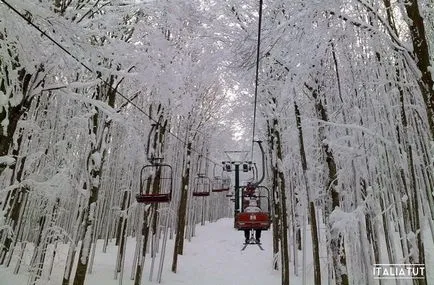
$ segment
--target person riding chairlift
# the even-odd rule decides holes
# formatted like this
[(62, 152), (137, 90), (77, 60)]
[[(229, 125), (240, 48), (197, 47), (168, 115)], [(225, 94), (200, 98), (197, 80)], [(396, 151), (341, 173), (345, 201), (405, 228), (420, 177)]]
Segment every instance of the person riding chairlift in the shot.
[[(253, 199), (253, 198), (249, 200), (249, 204), (244, 210), (244, 212), (251, 213), (255, 213), (260, 212), (262, 211), (260, 207), (258, 207), (256, 199)], [(261, 230), (260, 229), (256, 229), (255, 232), (255, 238), (257, 243), (260, 243), (261, 234)], [(245, 242), (248, 243), (250, 236), (250, 229), (246, 229), (245, 231), (244, 229)]]

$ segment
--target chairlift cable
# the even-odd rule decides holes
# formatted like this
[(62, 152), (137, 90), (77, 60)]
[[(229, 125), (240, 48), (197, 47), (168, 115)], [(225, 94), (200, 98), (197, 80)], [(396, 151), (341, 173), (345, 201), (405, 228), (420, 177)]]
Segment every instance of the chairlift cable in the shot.
[[(31, 26), (40, 32), (44, 36), (47, 38), (64, 52), (67, 54), (82, 66), (88, 71), (95, 74), (95, 72), (67, 49), (52, 37), (35, 24), (28, 18), (20, 12), (9, 3), (5, 0), (0, 0), (2, 2), (9, 8), (28, 23)], [(97, 77), (103, 84), (107, 86), (114, 91), (130, 104), (137, 109), (146, 116), (153, 122), (161, 126), (161, 123), (153, 118), (145, 111), (131, 100), (116, 89), (115, 89), (105, 80), (99, 75)], [(195, 149), (190, 147), (189, 149), (205, 158), (207, 160), (216, 165), (220, 165), (220, 163), (217, 163), (207, 156), (202, 155), (200, 152)], [(186, 146), (189, 145), (185, 141), (175, 134), (169, 130), (168, 133), (178, 140)]]
[(258, 25), (258, 29), (257, 44), (256, 65), (255, 83), (254, 98), (253, 122), (252, 139), (252, 149), (251, 153), (252, 159), (253, 161), (253, 150), (255, 138), (256, 115), (257, 111), (257, 100), (258, 94), (259, 76), (260, 54), (261, 31), (262, 21), (262, 12), (263, 0), (259, 0), (259, 4)]

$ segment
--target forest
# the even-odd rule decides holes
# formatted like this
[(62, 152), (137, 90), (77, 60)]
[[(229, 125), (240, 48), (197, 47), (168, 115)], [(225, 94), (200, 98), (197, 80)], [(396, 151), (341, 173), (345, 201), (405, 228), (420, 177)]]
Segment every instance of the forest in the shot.
[[(174, 240), (174, 252), (167, 252), (166, 261), (176, 273), (186, 243), (195, 235), (196, 226), (234, 216), (234, 203), (223, 193), (214, 193), (197, 199), (198, 181), (205, 178), (214, 181), (219, 178), (234, 179), (225, 169), (226, 151), (247, 151), (247, 160), (256, 162), (259, 174), (264, 173), (263, 185), (270, 189), (273, 269), (281, 274), (281, 284), (289, 285), (297, 275), (306, 285), (306, 267), (313, 267), (313, 284), (357, 285), (362, 284), (434, 284), (434, 233), (434, 3), (430, 0), (255, 0), (0, 0), (0, 268), (11, 268), (13, 274), (29, 276), (27, 284), (47, 284), (59, 248), (66, 248), (62, 265), (62, 285), (84, 285), (94, 265), (97, 241), (103, 242), (103, 252), (113, 242), (118, 250), (114, 272), (122, 273), (127, 241), (135, 241), (134, 268), (130, 278), (134, 284), (145, 284), (145, 257), (165, 254), (166, 239)], [(424, 265), (428, 275), (392, 283), (376, 278), (373, 268), (376, 264)], [(149, 192), (168, 203), (143, 203), (136, 196)], [(263, 165), (256, 141), (262, 141), (265, 157)], [(141, 179), (148, 170), (152, 179)], [(248, 174), (244, 179), (256, 180)], [(30, 252), (31, 259), (22, 258)]]

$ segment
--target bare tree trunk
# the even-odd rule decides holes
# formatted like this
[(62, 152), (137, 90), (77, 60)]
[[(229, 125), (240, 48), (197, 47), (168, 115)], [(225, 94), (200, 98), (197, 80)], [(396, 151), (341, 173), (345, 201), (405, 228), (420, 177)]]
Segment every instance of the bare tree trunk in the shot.
[[(324, 132), (324, 127), (320, 127), (319, 132), (319, 138), (322, 143), (322, 150), (324, 154), (325, 160), (328, 170), (328, 182), (325, 186), (327, 197), (325, 211), (325, 217), (327, 224), (329, 235), (329, 253), (332, 257), (334, 267), (336, 283), (338, 285), (348, 285), (349, 281), (348, 277), (346, 255), (345, 251), (344, 236), (340, 233), (334, 234), (332, 231), (333, 225), (328, 222), (329, 216), (335, 208), (340, 206), (340, 200), (337, 188), (338, 184), (337, 175), (337, 166), (332, 151), (326, 141), (326, 136)], [(318, 117), (324, 122), (328, 122), (328, 117), (327, 112), (324, 106), (327, 106), (326, 102), (323, 103), (319, 97), (316, 89), (306, 86), (311, 92), (316, 101), (315, 106)]]
[(3, 245), (0, 254), (0, 264), (2, 264), (6, 261), (6, 257), (13, 243), (12, 236), (8, 233), (14, 232), (16, 228), (20, 223), (20, 214), (22, 211), (22, 207), (25, 205), (26, 197), (28, 194), (28, 189), (23, 187), (14, 189), (9, 192), (5, 200), (8, 203), (5, 203), (7, 222), (10, 227), (8, 230), (1, 231), (2, 235), (0, 235), (0, 241)]
[[(419, 187), (417, 187), (415, 168), (413, 155), (413, 151), (411, 145), (409, 145), (409, 161), (411, 173), (412, 187), (412, 194), (410, 198), (413, 202), (413, 206), (411, 210), (412, 222), (412, 232), (415, 236), (415, 244), (411, 244), (411, 253), (409, 261), (413, 264), (425, 264), (425, 253), (423, 239), (423, 234), (421, 230), (420, 205), (419, 207), (420, 201)], [(414, 280), (414, 284), (423, 285), (427, 284), (426, 274), (424, 274), (422, 279)], [(407, 237), (411, 240), (411, 236)], [(424, 220), (422, 218), (422, 223)]]
[[(93, 236), (96, 230), (96, 216), (98, 196), (100, 188), (102, 171), (107, 151), (107, 145), (110, 140), (109, 130), (111, 125), (111, 120), (107, 120), (106, 116), (97, 110), (89, 121), (89, 125), (90, 133), (94, 135), (91, 144), (91, 149), (87, 161), (87, 168), (89, 185), (87, 185), (89, 193), (87, 204), (84, 209), (85, 213), (83, 221), (84, 223), (84, 232), (75, 276), (73, 285), (83, 285), (87, 271), (91, 249)], [(114, 107), (116, 94), (117, 90), (112, 87), (114, 82), (114, 75), (110, 79), (110, 84), (104, 83), (100, 86), (97, 86), (96, 94), (96, 99), (108, 102), (109, 107)]]
[(428, 40), (425, 30), (424, 21), (419, 9), (419, 5), (417, 0), (410, 0), (404, 5), (406, 9), (408, 17), (410, 21), (409, 26), (411, 38), (412, 38), (413, 50), (416, 60), (417, 66), (421, 73), (421, 77), (418, 81), (426, 106), (428, 116), (428, 120), (431, 132), (431, 139), (434, 134), (434, 85), (431, 68)]
[(74, 213), (77, 216), (73, 231), (73, 238), (70, 243), (67, 256), (64, 274), (62, 282), (62, 285), (68, 285), (70, 284), (71, 274), (75, 257), (77, 250), (77, 245), (80, 238), (80, 236), (79, 238), (82, 223), (84, 214), (84, 211), (81, 211), (81, 203), (83, 203), (79, 197)]
[[(271, 142), (270, 140), (272, 155), (279, 161), (274, 161), (272, 166), (273, 176), (273, 193), (275, 194), (277, 203), (275, 211), (280, 214), (276, 218), (278, 224), (273, 226), (273, 231), (277, 227), (278, 231), (276, 237), (273, 238), (280, 241), (281, 266), (282, 274), (282, 284), (286, 285), (290, 283), (289, 275), (289, 253), (288, 230), (288, 216), (286, 202), (287, 204), (285, 176), (282, 169), (278, 167), (278, 163), (283, 159), (281, 136), (279, 129), (279, 124), (277, 119), (272, 119), (272, 127), (270, 128)], [(276, 100), (274, 97), (273, 101), (276, 105)]]
[[(29, 190), (26, 186), (9, 190), (3, 202), (3, 209), (6, 220), (10, 227), (9, 231), (15, 231), (18, 226), (19, 228), (21, 217), (20, 212), (22, 212)], [(0, 231), (0, 242), (3, 246), (0, 252), (0, 265), (4, 264), (5, 260), (7, 262), (6, 266), (9, 266), (9, 262), (5, 259), (9, 251), (11, 246), (13, 246), (11, 237), (5, 229), (4, 231)], [(26, 156), (23, 156), (21, 159), (17, 159), (13, 168), (13, 174), (9, 183), (12, 185), (17, 182), (21, 182), (23, 178), (22, 176), (26, 160)], [(19, 135), (16, 141), (16, 147), (12, 151), (12, 156), (18, 157), (22, 146), (23, 136)], [(15, 244), (19, 241), (15, 239), (14, 244)], [(11, 133), (11, 144), (13, 133)], [(31, 136), (27, 139), (31, 140)], [(0, 138), (0, 145), (1, 143), (1, 136)], [(2, 171), (0, 170), (0, 176)], [(18, 121), (19, 117), (16, 118)]]
[[(15, 92), (21, 92), (22, 96), (18, 96), (13, 92), (9, 95), (8, 102), (4, 107), (0, 108), (0, 156), (6, 156), (11, 148), (13, 143), (13, 136), (16, 130), (18, 122), (21, 117), (30, 106), (32, 98), (29, 94), (34, 87), (39, 85), (43, 85), (43, 79), (38, 78), (43, 76), (44, 69), (43, 64), (39, 66), (33, 75), (28, 73), (25, 68), (21, 67), (17, 56), (15, 62), (12, 68), (17, 70), (8, 70), (8, 67), (4, 67), (5, 75), (2, 71), (2, 74), (6, 76), (0, 76), (0, 90), (3, 94), (7, 94), (11, 93), (5, 89), (10, 88), (9, 84), (15, 84), (10, 81), (16, 78), (9, 78), (8, 73), (14, 74), (16, 72), (18, 75), (18, 81), (19, 89)], [(3, 164), (0, 164), (0, 176), (7, 166), (8, 165)], [(4, 127), (3, 121), (8, 121), (6, 130)], [(7, 48), (8, 53), (12, 56), (14, 52)], [(0, 58), (0, 69), (3, 67), (2, 61)], [(20, 102), (14, 102), (19, 98)], [(12, 169), (15, 165), (11, 165)]]
[(51, 228), (55, 223), (57, 218), (58, 204), (59, 200), (57, 200), (57, 203), (53, 205), (51, 213), (45, 215), (40, 218), (38, 238), (36, 243), (36, 247), (34, 253), (31, 263), (32, 269), (34, 270), (32, 276), (32, 284), (36, 284), (38, 280), (42, 277), (43, 267), (44, 269), (46, 255), (48, 246), (51, 242), (51, 238), (50, 236), (52, 231)]
[(139, 262), (137, 263), (136, 272), (134, 280), (134, 285), (140, 285), (142, 281), (143, 272), (146, 254), (148, 241), (149, 239), (150, 227), (148, 223), (149, 220), (152, 220), (153, 210), (152, 208), (154, 208), (154, 212), (156, 207), (148, 207), (148, 209), (145, 209), (143, 217), (142, 226), (142, 231), (136, 234), (141, 235), (143, 235), (142, 244), (140, 251), (140, 257), (138, 258)]
[(186, 148), (187, 149), (186, 154), (184, 158), (185, 160), (182, 178), (181, 187), (181, 194), (178, 212), (177, 234), (176, 235), (174, 252), (172, 264), (172, 272), (176, 273), (177, 267), (178, 255), (182, 255), (183, 253), (184, 238), (186, 222), (187, 206), (187, 202), (189, 185), (190, 173), (191, 155), (191, 151), (192, 143), (188, 141)]
[[(274, 132), (273, 125), (269, 120), (267, 121), (268, 127), (268, 137), (269, 151), (269, 155), (271, 159), (270, 163), (272, 175), (272, 203), (273, 213), (272, 217), (273, 233), (273, 256), (277, 256), (279, 254), (280, 238), (281, 217), (281, 213), (279, 203), (279, 197), (277, 181), (278, 173), (273, 160), (274, 144), (274, 140), (273, 136)], [(272, 265), (274, 270), (278, 270), (279, 266), (276, 258), (276, 262)]]
[(128, 216), (128, 209), (131, 202), (131, 192), (129, 191), (124, 191), (123, 196), (121, 208), (121, 215), (120, 220), (118, 224), (119, 225), (118, 234), (116, 238), (116, 245), (118, 245), (118, 253), (116, 265), (116, 272), (115, 276), (117, 277), (117, 273), (121, 272), (123, 267), (123, 262), (125, 254), (124, 249), (125, 251), (125, 245), (127, 237), (126, 232)]
[(318, 227), (316, 219), (316, 213), (314, 201), (312, 201), (307, 173), (308, 168), (307, 163), (306, 154), (304, 146), (303, 132), (301, 123), (300, 112), (297, 105), (296, 101), (294, 99), (294, 107), (296, 120), (296, 124), (298, 129), (299, 135), (299, 146), (302, 166), (304, 179), (306, 188), (306, 198), (309, 208), (309, 218), (311, 225), (312, 251), (313, 249), (314, 275), (314, 284), (321, 284), (321, 272), (320, 267), (319, 246)]

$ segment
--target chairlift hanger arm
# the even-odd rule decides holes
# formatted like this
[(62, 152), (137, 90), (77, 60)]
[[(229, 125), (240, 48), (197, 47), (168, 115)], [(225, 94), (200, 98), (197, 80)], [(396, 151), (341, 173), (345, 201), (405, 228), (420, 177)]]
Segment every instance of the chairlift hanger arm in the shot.
[(261, 153), (262, 163), (262, 176), (254, 185), (254, 187), (258, 187), (261, 184), (265, 177), (265, 153), (262, 145), (262, 141), (258, 141), (253, 141), (257, 143), (258, 143)]

